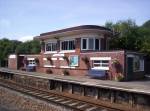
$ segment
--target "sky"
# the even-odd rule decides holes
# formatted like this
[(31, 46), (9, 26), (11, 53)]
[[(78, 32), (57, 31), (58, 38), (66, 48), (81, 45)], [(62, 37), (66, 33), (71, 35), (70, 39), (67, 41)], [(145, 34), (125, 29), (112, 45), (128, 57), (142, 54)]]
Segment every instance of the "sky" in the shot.
[(5, 37), (5, 38), (18, 40), (22, 41), (31, 40), (34, 36), (38, 36), (41, 33), (57, 30), (70, 27), (81, 25), (101, 25), (101, 26), (105, 25), (105, 22), (110, 21), (115, 23), (119, 20), (123, 20), (132, 19), (139, 25), (141, 25), (146, 21), (150, 19), (150, 0), (0, 0), (0, 39)]

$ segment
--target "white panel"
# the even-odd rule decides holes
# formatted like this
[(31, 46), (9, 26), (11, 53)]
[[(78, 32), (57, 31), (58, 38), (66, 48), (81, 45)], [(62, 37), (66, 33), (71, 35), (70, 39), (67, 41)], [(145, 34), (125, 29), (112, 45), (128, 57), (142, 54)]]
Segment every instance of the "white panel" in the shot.
[(94, 69), (105, 70), (109, 70), (109, 67), (93, 67), (95, 68), (91, 68)]
[(111, 60), (111, 57), (90, 57), (90, 60)]
[(57, 60), (57, 58), (50, 58), (53, 60)]
[(63, 58), (59, 58), (59, 60), (65, 60)]
[(55, 67), (57, 66), (48, 65), (44, 65), (44, 67)]
[(43, 60), (47, 60), (47, 58), (43, 58)]
[[(53, 60), (57, 60), (57, 58), (50, 58)], [(42, 59), (46, 61), (47, 59), (48, 58), (44, 58)]]
[(35, 58), (27, 58), (27, 60), (35, 60)]
[(58, 53), (68, 53), (75, 52), (75, 50), (63, 50)]
[(17, 55), (12, 54), (14, 55), (9, 55), (9, 58), (14, 58), (15, 60), (16, 56)]
[(60, 68), (74, 68), (76, 67), (64, 66), (60, 66)]
[(57, 53), (57, 51), (47, 51), (43, 54), (52, 54)]
[(53, 54), (54, 58), (56, 56), (64, 56), (64, 54)]

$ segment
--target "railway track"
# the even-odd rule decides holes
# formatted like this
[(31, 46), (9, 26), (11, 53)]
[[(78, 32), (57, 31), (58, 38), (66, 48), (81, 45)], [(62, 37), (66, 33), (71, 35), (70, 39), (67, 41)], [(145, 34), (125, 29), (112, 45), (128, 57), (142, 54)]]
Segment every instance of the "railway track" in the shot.
[(51, 93), (47, 91), (31, 87), (24, 86), (9, 80), (0, 79), (0, 85), (7, 88), (23, 93), (30, 96), (35, 97), (42, 100), (49, 102), (55, 103), (72, 109), (76, 111), (122, 111), (122, 110), (101, 106), (87, 102), (76, 99), (71, 98), (63, 96), (53, 93)]

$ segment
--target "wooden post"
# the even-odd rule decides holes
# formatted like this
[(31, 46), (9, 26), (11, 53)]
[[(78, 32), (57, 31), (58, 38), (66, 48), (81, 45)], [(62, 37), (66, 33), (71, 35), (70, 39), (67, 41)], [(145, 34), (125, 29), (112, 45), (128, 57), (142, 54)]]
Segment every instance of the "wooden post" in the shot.
[(73, 94), (71, 93), (73, 93), (73, 88), (71, 82), (69, 85), (69, 93)]
[(99, 92), (98, 88), (95, 88), (95, 99), (98, 99), (99, 97)]
[(85, 86), (81, 86), (81, 91), (82, 89), (81, 93), (83, 94), (80, 95), (85, 96)]
[(134, 99), (133, 94), (130, 94), (129, 97), (129, 103), (132, 107), (134, 104)]
[(114, 103), (115, 101), (115, 92), (113, 90), (111, 93), (111, 103)]
[(49, 90), (53, 89), (51, 87), (52, 83), (50, 79), (49, 81), (49, 87), (48, 85), (49, 89)]
[(63, 82), (59, 82), (60, 84), (60, 92), (63, 92)]

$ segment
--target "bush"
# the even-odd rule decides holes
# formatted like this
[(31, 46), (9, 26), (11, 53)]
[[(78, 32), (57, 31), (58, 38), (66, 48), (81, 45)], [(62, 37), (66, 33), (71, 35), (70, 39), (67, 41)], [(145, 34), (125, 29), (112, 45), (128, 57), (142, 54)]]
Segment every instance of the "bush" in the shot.
[(52, 61), (51, 57), (47, 57), (47, 60), (51, 63), (49, 64), (53, 65), (53, 59)]
[(63, 70), (63, 75), (67, 76), (70, 75), (68, 70)]
[(83, 57), (82, 56), (82, 61), (86, 64), (87, 68), (90, 68), (90, 64), (89, 60), (87, 56)]
[(46, 72), (48, 74), (52, 74), (53, 73), (51, 69), (47, 69)]
[(124, 75), (121, 73), (117, 73), (115, 77), (115, 81), (123, 81), (124, 79)]
[(35, 61), (38, 66), (39, 64), (39, 60), (36, 56)]

